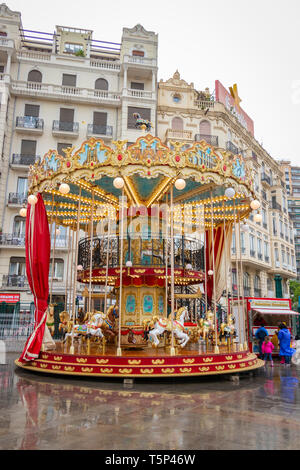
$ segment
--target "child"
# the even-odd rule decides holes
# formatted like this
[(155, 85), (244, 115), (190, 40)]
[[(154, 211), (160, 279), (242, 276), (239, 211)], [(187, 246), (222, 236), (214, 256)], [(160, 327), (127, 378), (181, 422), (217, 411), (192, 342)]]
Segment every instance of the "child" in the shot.
[(262, 344), (262, 353), (264, 354), (265, 364), (267, 363), (267, 359), (269, 358), (270, 359), (271, 367), (273, 367), (272, 350), (273, 352), (274, 347), (273, 343), (270, 340), (269, 336), (266, 336), (263, 343)]

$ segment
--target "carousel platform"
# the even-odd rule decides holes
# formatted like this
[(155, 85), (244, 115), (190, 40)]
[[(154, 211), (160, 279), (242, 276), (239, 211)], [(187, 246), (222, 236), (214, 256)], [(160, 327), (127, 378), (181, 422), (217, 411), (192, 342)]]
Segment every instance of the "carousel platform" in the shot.
[(74, 354), (70, 354), (61, 343), (57, 341), (55, 350), (40, 353), (40, 357), (26, 365), (15, 360), (16, 365), (24, 369), (42, 373), (65, 375), (97, 377), (140, 378), (163, 377), (175, 377), (198, 376), (236, 373), (253, 370), (262, 367), (265, 363), (248, 350), (236, 352), (229, 352), (226, 346), (220, 348), (220, 353), (216, 354), (209, 351), (201, 352), (198, 345), (194, 345), (188, 349), (179, 350), (174, 357), (166, 353), (163, 347), (156, 349), (150, 348), (139, 350), (122, 349), (122, 356), (117, 356), (115, 347), (108, 345), (104, 354), (99, 354), (99, 348), (92, 344), (88, 355), (77, 346)]

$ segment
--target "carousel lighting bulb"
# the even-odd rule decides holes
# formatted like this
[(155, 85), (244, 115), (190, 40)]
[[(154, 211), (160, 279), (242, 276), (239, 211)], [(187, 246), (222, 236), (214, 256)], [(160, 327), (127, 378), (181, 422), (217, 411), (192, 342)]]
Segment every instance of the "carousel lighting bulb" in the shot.
[(37, 197), (34, 195), (30, 195), (28, 198), (28, 203), (31, 205), (35, 205), (37, 202)]
[(27, 209), (26, 208), (22, 208), (19, 212), (19, 215), (22, 217), (26, 217), (27, 213)]
[(175, 186), (177, 190), (183, 190), (185, 188), (186, 184), (185, 180), (181, 178), (180, 178), (175, 181)]
[(192, 265), (191, 264), (187, 264), (186, 266), (186, 270), (187, 268), (188, 270), (192, 269)]
[(259, 209), (260, 205), (261, 205), (260, 202), (261, 201), (256, 200), (252, 200), (254, 201), (251, 201), (250, 205), (251, 209), (255, 210)]
[(83, 266), (82, 265), (78, 265), (77, 268), (78, 271), (82, 271), (83, 270)]
[(258, 213), (254, 215), (254, 221), (257, 222), (261, 222), (262, 220), (262, 215), (259, 213)]
[(208, 273), (209, 276), (212, 276), (214, 274), (213, 270), (209, 270)]
[(70, 191), (70, 186), (66, 183), (62, 183), (59, 187), (59, 192), (62, 194), (68, 194)]
[(114, 187), (117, 189), (122, 189), (124, 185), (124, 181), (123, 178), (119, 177), (116, 177), (113, 182)]
[(132, 261), (128, 260), (126, 263), (126, 267), (132, 267)]
[(228, 188), (226, 188), (225, 192), (225, 196), (229, 198), (233, 198), (235, 196), (235, 192), (234, 188), (230, 187)]

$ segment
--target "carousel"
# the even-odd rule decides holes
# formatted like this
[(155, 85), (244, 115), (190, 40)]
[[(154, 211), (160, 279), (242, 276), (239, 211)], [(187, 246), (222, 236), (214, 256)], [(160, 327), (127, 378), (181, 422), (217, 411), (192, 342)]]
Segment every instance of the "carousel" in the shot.
[[(211, 146), (203, 140), (188, 147), (185, 143), (174, 142), (168, 147), (158, 138), (146, 133), (146, 125), (141, 125), (141, 135), (134, 144), (128, 145), (126, 141), (113, 141), (111, 148), (101, 139), (92, 138), (82, 143), (81, 148), (67, 148), (63, 157), (52, 149), (30, 169), (28, 206), (20, 211), (26, 219), (26, 272), (35, 303), (35, 328), (25, 345), (23, 353), (16, 362), (18, 367), (39, 372), (78, 376), (113, 377), (156, 377), (193, 376), (230, 373), (253, 370), (264, 365), (248, 348), (243, 283), (239, 283), (239, 291), (234, 310), (229, 299), (231, 268), (230, 256), (232, 232), (240, 239), (240, 231), (247, 229), (246, 220), (252, 210), (258, 211), (259, 204), (254, 195), (251, 173), (243, 157)], [(65, 286), (64, 309), (59, 316), (60, 339), (53, 340), (54, 323), (52, 298), (56, 237), (62, 226), (67, 228), (68, 249)], [(242, 258), (236, 257), (236, 266), (239, 280), (243, 276)], [(79, 307), (77, 300), (79, 294), (83, 300)], [(50, 233), (55, 235), (51, 246)]]

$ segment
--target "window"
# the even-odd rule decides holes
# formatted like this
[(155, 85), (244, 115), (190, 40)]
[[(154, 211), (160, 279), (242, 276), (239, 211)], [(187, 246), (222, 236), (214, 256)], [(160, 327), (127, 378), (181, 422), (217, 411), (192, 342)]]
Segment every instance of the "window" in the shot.
[(255, 237), (251, 234), (249, 235), (250, 245), (250, 254), (251, 256), (255, 256)]
[(23, 195), (27, 194), (28, 188), (28, 179), (23, 177), (18, 177), (17, 186), (17, 193)]
[(136, 120), (133, 115), (137, 112), (141, 117), (141, 118), (146, 120), (151, 121), (151, 109), (147, 108), (142, 108), (128, 106), (128, 118), (127, 125), (128, 129), (135, 129)]
[(172, 120), (172, 130), (178, 131), (182, 131), (183, 129), (183, 120), (179, 117), (174, 117)]
[(200, 135), (205, 136), (210, 136), (211, 134), (211, 125), (209, 121), (205, 120), (200, 122)]
[(10, 260), (9, 271), (9, 275), (12, 276), (24, 276), (26, 273), (26, 265), (25, 258), (19, 257), (11, 257)]
[(107, 131), (107, 113), (103, 112), (94, 112), (93, 115), (93, 134), (102, 134), (106, 135)]
[(235, 254), (236, 252), (236, 240), (235, 231), (233, 231), (232, 234), (232, 253)]
[(257, 244), (258, 258), (261, 259), (262, 259), (262, 241), (259, 237), (257, 240)]
[(76, 87), (76, 79), (77, 79), (76, 75), (67, 74), (63, 74), (62, 80), (62, 84), (63, 86), (67, 86)]
[(66, 131), (73, 131), (74, 117), (74, 109), (62, 108), (60, 108), (60, 115), (59, 130)]
[[(53, 273), (53, 279), (56, 280), (62, 281), (63, 279), (64, 261), (61, 259), (54, 259)], [(52, 274), (52, 259), (50, 259), (49, 276), (51, 276)]]
[(108, 88), (108, 84), (107, 80), (103, 79), (104, 78), (100, 78), (96, 80), (95, 85), (95, 89), (98, 90), (105, 90), (107, 91), (109, 87)]
[(64, 148), (65, 149), (72, 147), (72, 144), (70, 143), (58, 143), (57, 146), (57, 151), (60, 155), (65, 156)]
[(77, 52), (82, 51), (84, 50), (84, 46), (82, 44), (70, 43), (65, 43), (64, 50), (64, 52), (71, 53), (75, 54)]
[(25, 104), (25, 108), (24, 115), (30, 117), (39, 117), (40, 107), (39, 105)]
[(19, 237), (23, 237), (25, 234), (26, 219), (25, 218), (20, 216), (16, 216), (14, 219), (13, 228), (13, 236)]
[(41, 83), (42, 81), (42, 73), (40, 71), (36, 70), (33, 70), (29, 72), (27, 81), (30, 82), (34, 82)]
[(244, 272), (243, 280), (244, 294), (245, 295), (250, 295), (250, 276), (248, 272)]
[(36, 148), (37, 142), (32, 140), (22, 140), (21, 143), (21, 155), (31, 156), (35, 156), (36, 154)]
[(131, 89), (142, 90), (144, 90), (144, 83), (136, 82), (131, 82), (131, 86), (130, 84)]

